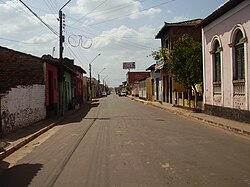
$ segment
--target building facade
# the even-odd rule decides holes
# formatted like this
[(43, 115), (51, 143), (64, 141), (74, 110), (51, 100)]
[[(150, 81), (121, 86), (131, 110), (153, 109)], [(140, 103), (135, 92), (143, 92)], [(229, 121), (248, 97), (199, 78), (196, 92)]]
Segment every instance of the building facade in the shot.
[(46, 63), (40, 58), (27, 54), (12, 50), (4, 47), (0, 47), (0, 95), (1, 93), (0, 102), (0, 116), (1, 120), (0, 125), (1, 133), (4, 134), (29, 125), (38, 121), (46, 118), (45, 93), (45, 73)]
[(242, 121), (250, 121), (249, 104), (250, 106), (250, 62), (249, 58), (250, 50), (249, 46), (250, 28), (250, 0), (230, 0), (210, 15), (202, 22), (203, 44), (204, 91), (205, 112), (216, 115)]
[[(201, 33), (201, 29), (200, 25), (201, 19), (196, 19), (194, 20), (190, 20), (182, 22), (174, 23), (167, 23), (166, 21), (164, 25), (158, 33), (155, 38), (161, 40), (161, 48), (169, 50), (171, 54), (174, 51), (172, 51), (174, 44), (182, 35), (187, 34), (194, 38), (197, 41), (201, 41), (202, 36)], [(168, 64), (167, 60), (163, 58), (156, 60), (155, 71), (159, 73), (160, 73), (160, 77), (156, 81), (156, 91), (160, 92), (156, 95), (156, 96), (155, 100), (172, 104), (176, 104), (176, 100), (174, 92), (182, 92), (187, 91), (182, 84), (177, 83), (174, 79), (170, 71), (169, 72)]]

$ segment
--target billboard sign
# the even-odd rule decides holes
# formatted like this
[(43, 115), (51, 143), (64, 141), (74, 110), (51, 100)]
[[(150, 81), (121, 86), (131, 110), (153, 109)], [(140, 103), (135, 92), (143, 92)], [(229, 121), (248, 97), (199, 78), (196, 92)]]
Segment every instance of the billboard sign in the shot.
[(123, 69), (135, 69), (135, 62), (123, 62)]

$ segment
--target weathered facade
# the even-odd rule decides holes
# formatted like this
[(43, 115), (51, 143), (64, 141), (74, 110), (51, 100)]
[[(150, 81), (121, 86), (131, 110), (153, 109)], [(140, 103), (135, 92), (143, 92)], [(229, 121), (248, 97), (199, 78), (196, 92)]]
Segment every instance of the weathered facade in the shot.
[(127, 92), (128, 90), (129, 94), (131, 94), (135, 96), (139, 96), (139, 83), (138, 81), (142, 79), (150, 77), (150, 72), (128, 72), (127, 75), (127, 82), (126, 80), (127, 86)]
[(154, 64), (152, 65), (145, 70), (149, 71), (150, 69), (151, 84), (146, 84), (149, 86), (150, 86), (152, 87), (147, 89), (150, 90), (151, 90), (151, 95), (150, 93), (151, 97), (150, 100), (155, 101), (159, 100), (160, 96), (159, 84), (160, 72), (156, 72), (155, 69), (155, 65), (157, 64)]
[[(203, 21), (200, 19), (196, 19), (194, 20), (190, 20), (182, 22), (174, 23), (167, 23), (166, 21), (164, 25), (158, 33), (155, 38), (157, 39), (161, 39), (161, 48), (165, 48), (172, 52), (173, 46), (174, 44), (182, 35), (187, 34), (194, 38), (195, 40), (200, 41), (202, 37), (201, 32), (200, 22)], [(176, 100), (174, 92), (182, 92), (186, 91), (186, 90), (183, 85), (176, 82), (173, 77), (168, 68), (168, 62), (164, 59), (160, 59), (156, 61), (155, 70), (155, 71), (160, 73), (160, 77), (155, 81), (157, 81), (156, 88), (159, 92), (155, 99), (161, 102), (164, 102), (172, 104), (176, 104)]]
[(45, 95), (45, 71), (46, 65), (41, 58), (30, 55), (12, 50), (4, 47), (0, 47), (0, 91), (1, 95), (0, 100), (1, 129), (2, 133), (7, 133), (12, 131), (29, 125), (33, 123), (46, 118)]
[(250, 76), (250, 61), (249, 57), (250, 51), (249, 45), (250, 31), (250, 18), (249, 14), (250, 10), (250, 0), (230, 0), (210, 15), (202, 22), (203, 40), (203, 50), (204, 94), (205, 112), (211, 114), (241, 121), (246, 121), (250, 122)]
[(57, 81), (58, 73), (58, 69), (56, 64), (48, 63), (47, 61), (46, 66), (46, 100), (45, 104), (46, 104), (47, 117), (56, 115), (57, 114), (58, 100), (58, 79)]

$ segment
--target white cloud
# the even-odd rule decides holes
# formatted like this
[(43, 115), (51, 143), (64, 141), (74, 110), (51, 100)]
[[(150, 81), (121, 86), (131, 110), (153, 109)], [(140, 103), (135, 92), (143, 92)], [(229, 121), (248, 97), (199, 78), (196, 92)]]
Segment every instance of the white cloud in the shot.
[(173, 22), (179, 22), (188, 20), (188, 18), (184, 16), (176, 16), (170, 21)]
[(161, 12), (161, 9), (157, 8), (159, 9), (151, 8), (146, 11), (143, 11), (133, 14), (129, 16), (131, 19), (135, 19), (143, 16), (155, 16), (153, 15), (157, 14)]
[(110, 49), (114, 44), (116, 45), (127, 46), (135, 48), (137, 48), (137, 50), (145, 50), (154, 40), (154, 35), (156, 32), (156, 30), (150, 26), (149, 25), (145, 25), (141, 27), (136, 30), (123, 25), (119, 26), (121, 27), (115, 28), (114, 28), (108, 31), (104, 31), (98, 36), (93, 39), (94, 43), (92, 48), (106, 48)]
[(0, 17), (6, 19), (0, 19), (0, 23), (1, 27), (0, 33), (10, 33), (22, 31), (29, 30), (38, 26), (38, 23), (33, 19), (35, 18), (21, 8), (19, 7), (21, 6), (20, 3), (13, 1), (8, 1), (3, 4), (0, 4)]
[[(1, 27), (0, 34), (10, 33), (27, 32), (31, 32), (38, 29), (42, 27), (42, 23), (38, 23), (41, 22), (21, 4), (18, 1), (14, 0), (12, 1), (6, 1), (5, 3), (1, 4), (0, 5), (0, 17), (6, 19), (0, 19), (0, 23)], [(58, 22), (56, 18), (56, 15), (50, 14), (46, 14), (40, 18), (44, 20), (48, 25), (56, 27), (58, 26)]]
[(47, 34), (43, 34), (38, 36), (34, 36), (23, 42), (25, 42), (35, 44), (40, 44), (44, 43), (46, 45), (49, 43), (47, 42), (52, 42), (56, 44), (56, 43), (58, 40), (58, 39), (54, 34), (46, 33)]
[(157, 8), (151, 8), (142, 12), (143, 8), (141, 2), (134, 0), (126, 0), (120, 1), (110, 0), (103, 4), (96, 0), (92, 1), (86, 0), (77, 0), (76, 5), (72, 7), (71, 7), (70, 11), (75, 14), (79, 14), (86, 17), (84, 18), (86, 18), (97, 21), (116, 18), (124, 16), (128, 16), (130, 19), (134, 19), (143, 16), (152, 16), (161, 12), (161, 9)]

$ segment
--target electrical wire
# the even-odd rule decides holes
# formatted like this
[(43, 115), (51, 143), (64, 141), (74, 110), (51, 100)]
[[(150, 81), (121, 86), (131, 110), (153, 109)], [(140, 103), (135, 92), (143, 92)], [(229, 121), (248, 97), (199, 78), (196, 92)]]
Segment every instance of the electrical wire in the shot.
[(43, 44), (48, 42), (35, 43), (31, 43), (17, 40), (13, 39), (11, 39), (0, 37), (0, 40), (5, 40), (6, 41), (20, 43), (30, 45), (42, 45)]
[(126, 15), (114, 18), (104, 21), (91, 24), (87, 25), (88, 26), (98, 25), (113, 21), (123, 18), (139, 13), (147, 10), (161, 6), (172, 2), (176, 1), (178, 0), (171, 0), (169, 1), (155, 5), (156, 6), (152, 6), (148, 8), (146, 8), (142, 10), (134, 12), (131, 13)]
[(40, 18), (34, 11), (21, 0), (18, 1), (21, 2), (34, 16), (38, 18), (37, 19), (41, 22), (52, 32), (57, 36), (59, 36), (59, 34), (51, 27)]
[(88, 15), (92, 13), (97, 9), (107, 2), (109, 0), (106, 0), (104, 1), (97, 6), (93, 9), (84, 15), (84, 16), (77, 20), (80, 21), (81, 20)]
[[(134, 42), (132, 42), (132, 41), (125, 38), (119, 38), (123, 40), (120, 42), (122, 42), (127, 46), (129, 46), (142, 49), (155, 50), (157, 49), (150, 47), (150, 45), (148, 46), (140, 44), (138, 44)], [(93, 34), (91, 31), (89, 32), (85, 30), (83, 30), (76, 28), (75, 29), (79, 30), (79, 31), (87, 33), (94, 37), (96, 37), (101, 34), (103, 33), (97, 29), (92, 29), (91, 27), (87, 27), (91, 29), (96, 33), (98, 34)], [(105, 34), (109, 36), (113, 36), (117, 38), (117, 36), (115, 35), (109, 34)], [(126, 47), (122, 46), (118, 45), (121, 47), (125, 48)], [(68, 27), (70, 27), (69, 25)]]
[[(105, 15), (105, 11), (107, 13), (116, 11), (126, 8), (130, 6), (133, 6), (135, 2), (137, 2), (137, 1), (135, 1), (127, 3), (121, 5), (115, 6), (108, 8), (107, 9), (103, 11), (104, 10), (96, 11), (101, 13), (97, 14), (98, 15)], [(96, 8), (86, 14), (80, 18), (76, 20), (76, 22), (71, 25), (73, 25), (77, 22), (78, 22), (88, 15), (95, 13), (97, 13), (93, 11), (97, 9)], [(139, 2), (148, 1), (146, 0), (142, 0), (140, 1)], [(106, 2), (108, 0), (104, 1)], [(99, 6), (100, 5), (96, 6), (99, 7)], [(95, 15), (96, 17), (96, 14)]]
[(82, 66), (87, 70), (87, 69), (82, 62), (82, 60), (80, 60), (70, 47), (70, 46), (67, 45), (67, 43), (65, 43), (65, 47), (69, 50), (69, 52), (74, 58), (78, 60), (79, 64), (80, 62)]

